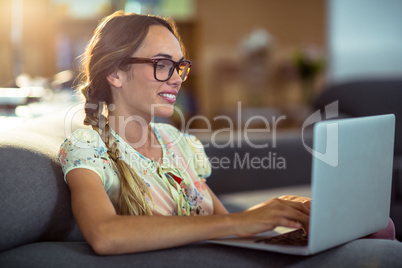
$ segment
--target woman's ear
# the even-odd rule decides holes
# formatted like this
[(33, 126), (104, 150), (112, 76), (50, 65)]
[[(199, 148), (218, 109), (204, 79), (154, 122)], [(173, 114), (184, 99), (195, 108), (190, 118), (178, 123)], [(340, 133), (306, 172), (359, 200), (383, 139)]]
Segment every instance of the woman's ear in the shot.
[(107, 80), (109, 81), (110, 85), (117, 88), (121, 88), (123, 83), (122, 78), (118, 71), (115, 71), (107, 76)]

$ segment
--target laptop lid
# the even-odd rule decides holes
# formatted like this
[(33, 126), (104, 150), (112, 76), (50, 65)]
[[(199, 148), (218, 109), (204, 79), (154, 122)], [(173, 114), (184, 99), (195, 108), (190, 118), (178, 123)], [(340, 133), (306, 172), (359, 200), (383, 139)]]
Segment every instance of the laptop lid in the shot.
[[(387, 227), (389, 218), (392, 178), (393, 156), (395, 124), (395, 115), (385, 115), (326, 121), (319, 122), (314, 127), (312, 175), (312, 202), (310, 222), (309, 245), (312, 254), (323, 250), (370, 234)], [(328, 142), (337, 145), (332, 147), (328, 146)], [(317, 153), (322, 157), (315, 157)]]

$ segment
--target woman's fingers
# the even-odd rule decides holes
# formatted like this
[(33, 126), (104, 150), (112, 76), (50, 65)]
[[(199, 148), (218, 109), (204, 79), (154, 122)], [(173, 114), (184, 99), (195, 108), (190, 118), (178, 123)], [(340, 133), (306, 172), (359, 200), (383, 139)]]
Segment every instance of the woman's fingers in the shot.
[(308, 205), (307, 207), (307, 201), (303, 202), (298, 201), (294, 200), (289, 200), (278, 198), (276, 198), (278, 201), (283, 203), (298, 210), (299, 210), (305, 214), (309, 215), (310, 214), (310, 210)]
[(299, 202), (303, 204), (309, 209), (310, 209), (311, 203), (311, 198), (297, 196), (289, 195), (285, 195), (277, 198), (279, 198), (279, 199), (292, 201)]
[(274, 198), (260, 205), (253, 208), (252, 211), (256, 211), (264, 219), (274, 221), (275, 225), (280, 225), (283, 223), (276, 221), (284, 218), (288, 220), (296, 222), (298, 221), (304, 224), (302, 225), (307, 225), (309, 221), (309, 215), (310, 211), (305, 205), (299, 202), (280, 199), (281, 198)]
[(248, 211), (261, 211), (265, 215), (278, 215), (276, 216), (285, 215), (292, 219), (305, 221), (309, 217), (310, 211), (304, 204), (299, 202), (281, 199), (279, 198), (274, 198), (266, 202), (260, 204), (249, 209)]
[(279, 198), (274, 198), (251, 208), (243, 213), (239, 213), (236, 218), (240, 219), (239, 234), (246, 235), (250, 235), (269, 230), (271, 230), (278, 226), (282, 226), (292, 228), (303, 228), (308, 231), (310, 208), (309, 210), (310, 198), (305, 198), (293, 196), (286, 196)]
[(302, 223), (302, 224), (304, 228), (308, 228), (309, 222), (309, 216), (310, 212), (308, 208), (303, 204), (298, 202), (285, 200), (278, 199), (277, 201), (283, 206), (279, 207), (278, 214), (278, 216), (284, 217), (289, 220), (291, 220)]
[(279, 217), (276, 226), (281, 226), (291, 228), (301, 228), (304, 226), (298, 221), (290, 220), (284, 217), (280, 218)]

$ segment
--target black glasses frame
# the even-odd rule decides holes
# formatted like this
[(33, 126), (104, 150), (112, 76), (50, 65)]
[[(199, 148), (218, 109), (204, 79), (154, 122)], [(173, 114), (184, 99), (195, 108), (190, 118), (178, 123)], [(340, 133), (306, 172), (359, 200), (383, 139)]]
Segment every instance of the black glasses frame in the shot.
[[(181, 60), (177, 62), (174, 61), (170, 59), (162, 58), (157, 59), (145, 58), (129, 57), (125, 62), (125, 64), (135, 64), (148, 63), (152, 63), (154, 68), (154, 78), (158, 81), (163, 82), (168, 81), (171, 77), (174, 71), (174, 69), (176, 69), (181, 78), (183, 82), (186, 81), (187, 78), (191, 68), (192, 62), (188, 60)], [(169, 70), (168, 78), (166, 79), (158, 79), (156, 74), (157, 72), (157, 65), (160, 60), (165, 60), (172, 62), (173, 66), (174, 67)], [(188, 64), (188, 68), (187, 72), (184, 77), (180, 74), (180, 67), (182, 63), (184, 63)]]

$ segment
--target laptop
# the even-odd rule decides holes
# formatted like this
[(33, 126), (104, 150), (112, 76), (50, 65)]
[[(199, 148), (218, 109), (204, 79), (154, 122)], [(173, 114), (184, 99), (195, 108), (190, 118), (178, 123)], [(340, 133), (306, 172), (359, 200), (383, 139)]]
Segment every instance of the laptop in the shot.
[(278, 240), (285, 233), (296, 233), (300, 236), (301, 231), (282, 227), (250, 237), (242, 238), (236, 236), (224, 237), (208, 241), (217, 244), (256, 249), (298, 255), (311, 255), (368, 235), (387, 227), (389, 219), (392, 179), (395, 121), (395, 116), (391, 114), (383, 115), (344, 119), (338, 119), (318, 122), (314, 126), (313, 147), (311, 151), (313, 156), (312, 165), (311, 193), (312, 201), (310, 213), (310, 224), (308, 233), (305, 237), (305, 242), (298, 245), (287, 245), (271, 243), (270, 240)]

